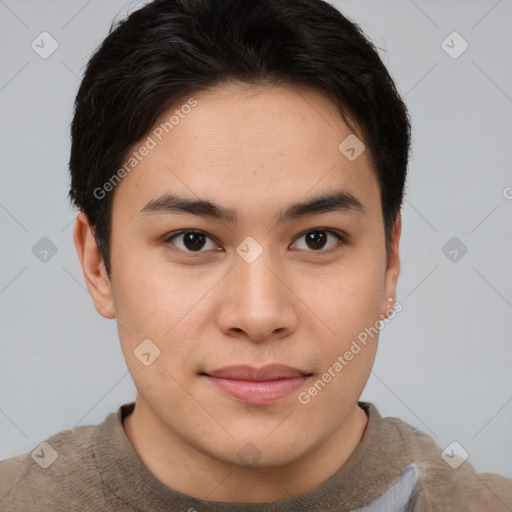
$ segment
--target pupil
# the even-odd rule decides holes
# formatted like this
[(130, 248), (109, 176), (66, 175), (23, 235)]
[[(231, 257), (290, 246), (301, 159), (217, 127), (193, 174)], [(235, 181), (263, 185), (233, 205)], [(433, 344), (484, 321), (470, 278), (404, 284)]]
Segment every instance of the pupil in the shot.
[[(190, 232), (185, 235), (184, 243), (187, 248), (191, 250), (197, 249), (201, 249), (202, 248), (204, 244), (204, 236), (200, 233)], [(193, 245), (198, 243), (198, 237), (203, 243), (199, 243), (200, 246), (195, 245)]]
[[(321, 249), (323, 246), (325, 242), (326, 238), (325, 232), (317, 231), (313, 231), (315, 232), (310, 232), (307, 237), (307, 242), (310, 247), (315, 249)], [(310, 242), (312, 242), (313, 246), (311, 247)]]
[[(186, 247), (191, 250), (201, 249), (204, 245), (204, 236), (200, 233), (190, 232), (185, 235), (184, 243)], [(310, 247), (314, 249), (320, 249), (325, 245), (326, 237), (325, 232), (319, 231), (316, 231), (308, 233), (307, 238), (307, 242)]]

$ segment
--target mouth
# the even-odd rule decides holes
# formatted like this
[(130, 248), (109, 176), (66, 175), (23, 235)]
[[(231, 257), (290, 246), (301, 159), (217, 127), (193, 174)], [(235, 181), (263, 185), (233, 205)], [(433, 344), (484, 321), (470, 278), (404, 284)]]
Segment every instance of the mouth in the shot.
[(260, 368), (256, 368), (246, 365), (231, 366), (199, 374), (204, 377), (220, 391), (230, 397), (247, 404), (256, 405), (265, 405), (273, 403), (289, 395), (299, 388), (312, 374), (286, 365), (272, 364)]

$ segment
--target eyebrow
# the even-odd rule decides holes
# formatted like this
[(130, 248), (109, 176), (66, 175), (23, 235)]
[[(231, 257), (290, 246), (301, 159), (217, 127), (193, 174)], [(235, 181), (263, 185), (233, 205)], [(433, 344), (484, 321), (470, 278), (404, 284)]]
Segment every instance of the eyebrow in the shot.
[[(366, 209), (360, 200), (348, 191), (341, 190), (331, 193), (326, 193), (301, 202), (293, 203), (276, 213), (275, 222), (281, 223), (311, 215), (326, 213), (334, 211), (349, 213), (366, 214)], [(200, 199), (191, 199), (172, 194), (165, 194), (151, 201), (139, 212), (154, 214), (164, 213), (169, 214), (183, 213), (223, 220), (234, 223), (237, 221), (237, 210), (220, 206), (208, 200)]]

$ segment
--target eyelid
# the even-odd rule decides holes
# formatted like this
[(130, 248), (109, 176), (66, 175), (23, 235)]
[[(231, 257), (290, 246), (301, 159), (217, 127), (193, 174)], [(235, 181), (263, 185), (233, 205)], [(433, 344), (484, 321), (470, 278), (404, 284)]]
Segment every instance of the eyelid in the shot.
[(316, 231), (323, 231), (332, 234), (338, 238), (343, 242), (347, 243), (348, 237), (348, 235), (347, 235), (340, 230), (339, 230), (332, 228), (323, 227), (319, 226), (321, 227), (316, 227), (307, 229), (302, 232), (295, 237), (295, 239), (299, 238), (308, 233)]
[[(163, 241), (165, 243), (172, 243), (171, 239), (187, 233), (196, 233), (201, 234), (212, 241), (216, 244), (219, 245), (215, 238), (210, 235), (204, 231), (197, 229), (190, 228), (192, 229), (184, 229), (172, 232), (164, 236)], [(186, 251), (180, 248), (176, 248), (177, 251), (189, 255), (198, 255), (205, 254), (211, 251)]]
[[(316, 227), (314, 228), (310, 228), (302, 232), (295, 237), (293, 243), (298, 239), (311, 232), (318, 231), (322, 231), (334, 235), (338, 241), (338, 246), (325, 250), (321, 249), (317, 251), (305, 251), (314, 254), (325, 254), (337, 249), (341, 246), (347, 244), (347, 235), (340, 231), (330, 228)], [(180, 235), (187, 233), (198, 233), (203, 235), (216, 243), (216, 239), (204, 231), (197, 229), (191, 228), (189, 229), (183, 229), (170, 233), (163, 238), (164, 243), (170, 243), (171, 239)], [(185, 251), (179, 248), (177, 250), (188, 255), (199, 255), (203, 253), (207, 253), (209, 251)]]
[(337, 239), (337, 246), (326, 249), (321, 249), (316, 251), (312, 250), (306, 251), (307, 253), (314, 254), (328, 254), (333, 251), (336, 250), (342, 246), (347, 244), (348, 237), (349, 236), (338, 230), (330, 228), (324, 227), (313, 227), (315, 228), (310, 228), (302, 232), (295, 237), (293, 244), (295, 244), (295, 241), (307, 234), (311, 232), (320, 231), (328, 233), (334, 235)]

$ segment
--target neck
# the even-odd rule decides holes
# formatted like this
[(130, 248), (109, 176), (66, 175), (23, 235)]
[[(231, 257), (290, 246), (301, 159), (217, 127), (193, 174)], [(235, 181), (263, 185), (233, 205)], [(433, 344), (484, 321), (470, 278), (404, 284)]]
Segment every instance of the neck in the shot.
[(226, 502), (239, 502), (252, 503), (276, 501), (309, 492), (320, 485), (340, 469), (356, 449), (363, 436), (368, 420), (366, 413), (357, 405), (342, 426), (324, 443), (308, 454), (283, 466), (266, 468), (250, 468), (229, 464), (200, 452), (177, 435), (162, 426), (143, 401), (137, 401), (133, 413), (124, 419), (124, 430), (135, 451), (146, 467), (157, 479), (167, 486), (181, 493), (198, 498)]

